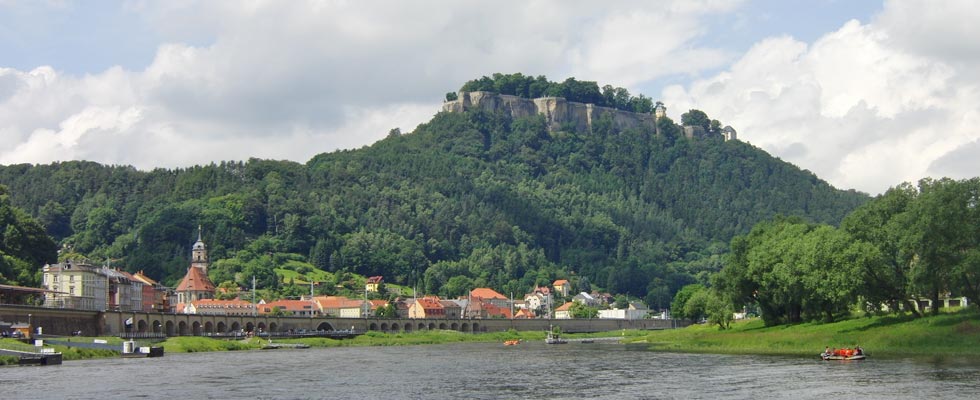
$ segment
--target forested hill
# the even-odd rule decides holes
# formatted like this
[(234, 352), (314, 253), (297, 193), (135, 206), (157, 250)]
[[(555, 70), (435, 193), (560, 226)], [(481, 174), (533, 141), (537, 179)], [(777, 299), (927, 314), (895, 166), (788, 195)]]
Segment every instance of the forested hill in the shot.
[(813, 221), (835, 224), (869, 197), (857, 192), (837, 190), (810, 173), (775, 158), (746, 143), (718, 138), (684, 139), (675, 124), (664, 118), (661, 135), (640, 131), (613, 132), (610, 124), (598, 123), (594, 132), (548, 132), (541, 116), (511, 120), (503, 115), (471, 111), (439, 114), (407, 135), (394, 130), (386, 139), (366, 148), (317, 155), (306, 164), (255, 159), (173, 170), (138, 171), (129, 167), (80, 162), (0, 167), (0, 184), (8, 186), (12, 204), (34, 216), (55, 240), (71, 246), (72, 252), (144, 272), (172, 285), (187, 269), (190, 247), (201, 224), (214, 263), (208, 271), (215, 282), (236, 281), (243, 286), (255, 274), (266, 287), (282, 285), (271, 269), (308, 264), (326, 270), (385, 276), (386, 281), (403, 284), (416, 283), (427, 293), (456, 296), (475, 286), (490, 286), (502, 292), (519, 294), (559, 278), (570, 278), (581, 289), (597, 289), (643, 297), (654, 307), (666, 306), (677, 289), (717, 270), (730, 238), (777, 214), (798, 215)]

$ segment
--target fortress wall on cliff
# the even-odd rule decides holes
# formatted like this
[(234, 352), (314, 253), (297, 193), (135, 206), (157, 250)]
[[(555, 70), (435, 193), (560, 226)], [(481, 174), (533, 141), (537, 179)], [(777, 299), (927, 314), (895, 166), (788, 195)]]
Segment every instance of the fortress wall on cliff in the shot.
[(519, 118), (539, 114), (544, 116), (550, 131), (556, 131), (566, 124), (573, 125), (578, 132), (592, 132), (594, 122), (609, 114), (614, 125), (618, 130), (645, 128), (651, 131), (656, 131), (656, 121), (654, 115), (629, 112), (611, 108), (569, 101), (559, 97), (548, 97), (528, 99), (510, 95), (503, 95), (491, 92), (459, 92), (456, 100), (444, 102), (443, 110), (449, 112), (460, 112), (468, 110), (480, 110), (505, 113), (513, 118)]

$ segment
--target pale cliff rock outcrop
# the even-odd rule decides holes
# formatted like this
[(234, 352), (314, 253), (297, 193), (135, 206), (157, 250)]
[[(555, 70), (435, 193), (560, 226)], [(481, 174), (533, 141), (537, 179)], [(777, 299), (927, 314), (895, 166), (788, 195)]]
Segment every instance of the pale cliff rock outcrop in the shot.
[(554, 131), (559, 129), (566, 124), (573, 125), (578, 132), (591, 132), (594, 123), (604, 116), (609, 115), (615, 128), (621, 130), (636, 128), (645, 128), (651, 131), (656, 131), (656, 121), (654, 115), (629, 112), (611, 108), (575, 102), (570, 102), (563, 98), (557, 97), (546, 97), (534, 99), (528, 99), (510, 95), (503, 95), (491, 92), (459, 92), (456, 100), (444, 102), (443, 110), (449, 112), (459, 112), (476, 109), (492, 112), (502, 112), (514, 118), (525, 117), (540, 114), (545, 117), (549, 130)]

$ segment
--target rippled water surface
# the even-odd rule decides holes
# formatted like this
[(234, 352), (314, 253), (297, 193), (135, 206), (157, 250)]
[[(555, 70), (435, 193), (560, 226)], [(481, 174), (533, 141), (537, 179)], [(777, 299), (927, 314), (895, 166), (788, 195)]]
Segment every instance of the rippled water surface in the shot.
[(62, 366), (0, 368), (0, 397), (17, 399), (36, 398), (96, 399), (131, 398), (229, 399), (242, 398), (466, 399), (537, 398), (677, 399), (700, 398), (792, 398), (801, 399), (833, 397), (894, 399), (951, 398), (976, 399), (980, 394), (980, 360), (952, 360), (940, 361), (872, 358), (862, 362), (824, 362), (814, 358), (677, 354), (646, 351), (644, 347), (608, 343), (548, 345), (527, 343), (507, 348), (499, 344), (460, 344), (396, 347), (371, 347), (181, 354), (169, 354), (159, 359), (109, 359), (65, 362)]

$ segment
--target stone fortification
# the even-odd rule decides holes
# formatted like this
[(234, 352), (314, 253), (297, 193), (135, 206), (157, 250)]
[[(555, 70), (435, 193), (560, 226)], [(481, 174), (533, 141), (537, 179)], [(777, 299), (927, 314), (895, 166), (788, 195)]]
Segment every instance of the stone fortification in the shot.
[(511, 95), (503, 95), (491, 92), (459, 92), (456, 100), (444, 102), (443, 110), (449, 112), (460, 112), (474, 109), (507, 114), (514, 118), (525, 117), (540, 114), (544, 116), (550, 130), (555, 131), (566, 125), (573, 125), (578, 132), (592, 132), (594, 122), (607, 115), (611, 117), (614, 127), (619, 130), (643, 128), (656, 132), (656, 120), (654, 115), (629, 112), (611, 108), (569, 101), (559, 97), (548, 97), (529, 99)]

